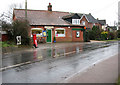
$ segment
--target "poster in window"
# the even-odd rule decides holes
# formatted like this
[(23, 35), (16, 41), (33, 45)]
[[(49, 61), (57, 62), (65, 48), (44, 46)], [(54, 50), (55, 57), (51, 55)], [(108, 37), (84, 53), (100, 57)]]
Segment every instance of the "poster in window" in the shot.
[(76, 35), (77, 38), (80, 37), (80, 31), (78, 31), (77, 30)]
[(43, 37), (46, 37), (46, 31), (43, 31)]

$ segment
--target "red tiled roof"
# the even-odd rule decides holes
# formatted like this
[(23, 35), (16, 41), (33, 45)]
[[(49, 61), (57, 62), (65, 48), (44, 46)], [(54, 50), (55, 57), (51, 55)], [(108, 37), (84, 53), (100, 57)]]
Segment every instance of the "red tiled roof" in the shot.
[[(30, 23), (30, 25), (70, 25), (70, 24), (66, 22), (66, 21), (62, 19), (62, 17), (70, 14), (69, 12), (60, 12), (54, 11), (40, 10), (27, 10), (27, 16), (28, 20)], [(25, 10), (23, 9), (14, 9), (14, 14), (16, 18), (17, 19), (26, 17), (25, 16)]]

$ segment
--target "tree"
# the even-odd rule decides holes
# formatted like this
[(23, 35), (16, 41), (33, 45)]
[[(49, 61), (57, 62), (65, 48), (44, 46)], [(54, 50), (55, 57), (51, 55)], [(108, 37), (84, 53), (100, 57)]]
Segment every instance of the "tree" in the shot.
[(99, 26), (93, 26), (92, 30), (89, 31), (89, 39), (92, 40), (96, 40), (94, 39), (99, 40), (100, 39), (101, 31), (103, 30), (100, 30)]
[(13, 22), (12, 25), (13, 37), (12, 37), (15, 43), (16, 41), (16, 36), (21, 36), (21, 41), (22, 45), (30, 45), (31, 44), (30, 41), (31, 40), (29, 34), (30, 32), (29, 27), (30, 29), (29, 22), (25, 20), (17, 20)]
[(21, 9), (22, 7), (22, 5), (20, 4), (11, 4), (7, 12), (3, 12), (0, 16), (0, 21), (8, 23), (12, 23), (13, 14), (13, 10), (16, 9)]

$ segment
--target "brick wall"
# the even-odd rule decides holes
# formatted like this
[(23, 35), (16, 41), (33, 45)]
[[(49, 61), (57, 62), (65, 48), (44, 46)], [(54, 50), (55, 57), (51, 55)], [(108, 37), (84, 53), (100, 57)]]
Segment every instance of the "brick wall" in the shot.
[(7, 41), (8, 39), (8, 35), (6, 34), (2, 34), (2, 41)]
[(53, 33), (54, 31), (53, 35), (53, 39), (55, 35), (55, 29), (60, 28), (64, 28), (65, 30), (65, 37), (56, 37), (56, 41), (59, 42), (63, 42), (68, 41), (68, 42), (72, 41), (72, 32), (71, 28), (65, 27), (55, 27)]
[[(94, 23), (89, 23), (85, 17), (85, 16), (81, 19), (80, 23), (82, 23), (82, 21), (85, 21), (85, 24), (86, 28), (91, 28), (92, 30), (93, 24)], [(102, 29), (102, 25), (98, 23), (95, 23), (95, 26), (99, 26), (100, 29)]]
[(79, 31), (80, 33), (80, 37), (76, 37), (76, 32), (78, 31), (74, 30), (72, 32), (72, 37), (73, 35), (72, 40), (73, 41), (75, 42), (78, 41), (76, 42), (83, 41), (83, 31)]
[(84, 15), (80, 22), (81, 24), (83, 20), (84, 22), (85, 20), (85, 24), (86, 28), (92, 28), (93, 27), (93, 23), (89, 23), (85, 17)]

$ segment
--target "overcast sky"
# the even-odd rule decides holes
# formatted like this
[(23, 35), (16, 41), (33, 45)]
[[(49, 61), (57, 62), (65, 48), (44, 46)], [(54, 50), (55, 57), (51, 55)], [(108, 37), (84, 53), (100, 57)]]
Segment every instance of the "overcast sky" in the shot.
[[(53, 7), (53, 11), (63, 11), (67, 12), (82, 13), (86, 13), (86, 14), (90, 13), (96, 18), (102, 19), (106, 19), (107, 23), (107, 24), (112, 25), (114, 25), (114, 21), (118, 21), (118, 15), (117, 17), (118, 11), (118, 1), (120, 1), (120, 0), (27, 0), (28, 2), (28, 9), (44, 10), (47, 10), (47, 5), (48, 7), (49, 1), (51, 3)], [(6, 11), (9, 10), (10, 5), (13, 4), (22, 4), (23, 8), (25, 8), (24, 4), (25, 2), (25, 0), (0, 0), (3, 2), (1, 3), (0, 4), (0, 14), (4, 12), (8, 12)]]

